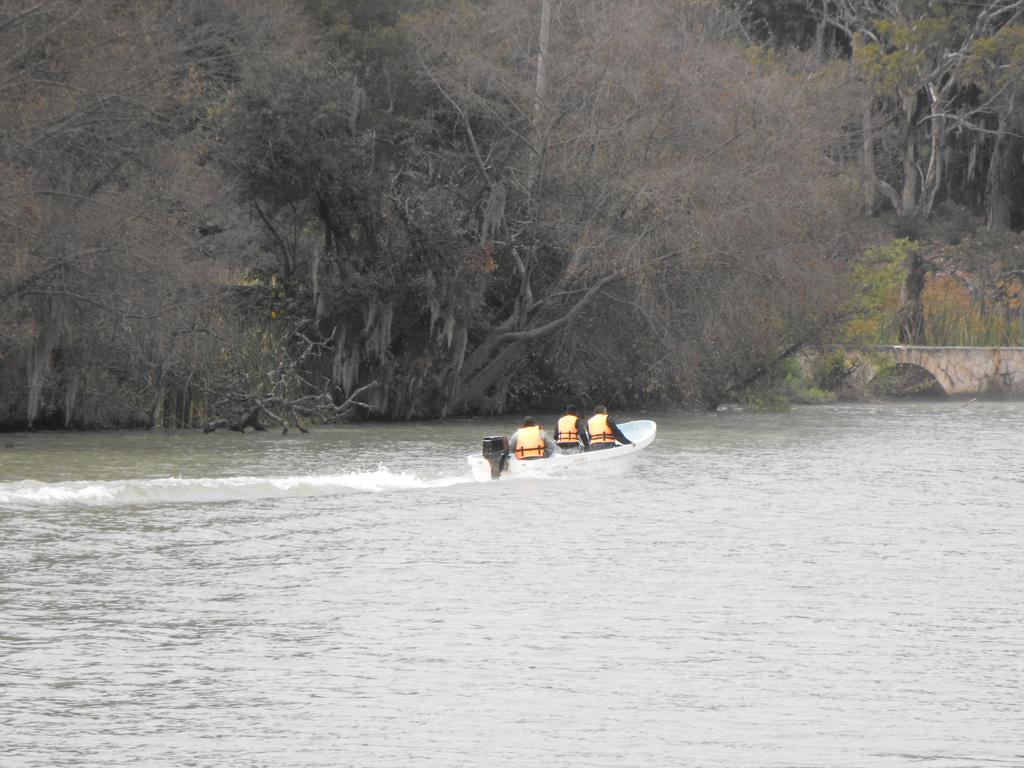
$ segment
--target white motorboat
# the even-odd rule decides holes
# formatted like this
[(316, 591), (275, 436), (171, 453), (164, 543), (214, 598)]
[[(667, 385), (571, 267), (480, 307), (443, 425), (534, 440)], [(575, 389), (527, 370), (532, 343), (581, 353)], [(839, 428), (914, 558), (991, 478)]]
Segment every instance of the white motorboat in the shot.
[(468, 456), (467, 460), (477, 481), (487, 481), (507, 476), (516, 477), (543, 476), (570, 471), (574, 473), (588, 473), (592, 470), (603, 474), (616, 474), (631, 466), (644, 448), (654, 440), (656, 433), (656, 422), (649, 420), (639, 420), (622, 423), (618, 425), (625, 436), (632, 441), (630, 445), (619, 445), (613, 448), (578, 453), (558, 452), (548, 458), (520, 460), (507, 453), (507, 438), (502, 436), (484, 438), (482, 454)]

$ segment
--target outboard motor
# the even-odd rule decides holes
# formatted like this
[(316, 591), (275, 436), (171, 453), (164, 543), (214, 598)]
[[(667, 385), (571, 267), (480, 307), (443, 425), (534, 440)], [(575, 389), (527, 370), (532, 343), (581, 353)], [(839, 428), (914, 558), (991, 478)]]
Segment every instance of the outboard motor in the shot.
[(507, 436), (492, 436), (483, 438), (482, 447), (482, 456), (489, 462), (491, 470), (491, 479), (497, 479), (503, 470), (508, 466), (509, 454), (509, 445)]

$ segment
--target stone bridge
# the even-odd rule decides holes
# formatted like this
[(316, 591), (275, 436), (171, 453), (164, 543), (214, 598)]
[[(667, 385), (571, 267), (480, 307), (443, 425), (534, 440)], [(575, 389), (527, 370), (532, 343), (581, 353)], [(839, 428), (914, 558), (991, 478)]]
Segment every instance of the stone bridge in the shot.
[(948, 347), (926, 346), (872, 346), (863, 351), (891, 360), (898, 365), (919, 367), (931, 374), (948, 396), (973, 396), (984, 395), (1002, 397), (1024, 397), (1024, 347)]

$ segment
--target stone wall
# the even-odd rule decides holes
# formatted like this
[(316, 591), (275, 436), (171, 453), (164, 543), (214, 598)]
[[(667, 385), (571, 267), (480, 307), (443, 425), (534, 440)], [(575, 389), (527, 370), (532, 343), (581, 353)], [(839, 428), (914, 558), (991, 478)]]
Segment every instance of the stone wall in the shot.
[(874, 351), (890, 358), (899, 364), (920, 366), (932, 374), (949, 396), (969, 396), (980, 395), (1024, 397), (1024, 348), (992, 347), (929, 347), (893, 346), (889, 347), (875, 347)]
[(842, 349), (846, 375), (840, 396), (855, 398), (875, 394), (872, 384), (881, 373), (892, 374), (892, 366), (910, 366), (926, 370), (946, 395), (956, 397), (978, 396), (1024, 398), (1024, 347), (940, 347), (912, 346), (874, 346), (862, 348), (827, 346), (804, 349), (798, 357), (803, 370), (809, 374), (823, 357)]

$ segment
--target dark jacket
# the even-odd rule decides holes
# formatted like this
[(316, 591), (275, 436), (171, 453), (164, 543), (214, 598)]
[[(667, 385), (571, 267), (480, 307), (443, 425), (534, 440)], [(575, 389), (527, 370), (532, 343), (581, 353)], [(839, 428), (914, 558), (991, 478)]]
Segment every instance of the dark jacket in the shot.
[(632, 444), (632, 441), (627, 438), (622, 432), (613, 418), (609, 415), (607, 422), (616, 440), (623, 444)]

